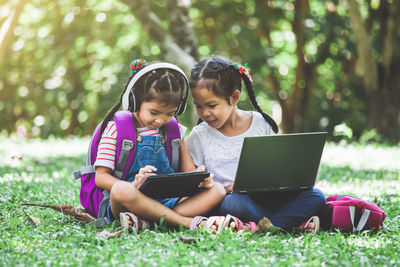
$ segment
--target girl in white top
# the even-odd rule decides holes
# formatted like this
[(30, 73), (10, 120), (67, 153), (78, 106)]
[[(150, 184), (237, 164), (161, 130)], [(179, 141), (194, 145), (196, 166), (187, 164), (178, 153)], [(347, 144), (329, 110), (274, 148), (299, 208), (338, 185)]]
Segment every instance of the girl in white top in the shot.
[[(110, 191), (110, 199), (105, 216), (111, 221), (119, 217), (125, 226), (134, 225), (139, 231), (146, 222), (140, 219), (157, 223), (164, 216), (167, 223), (175, 226), (182, 225), (187, 228), (194, 229), (201, 225), (216, 229), (218, 223), (213, 217), (211, 221), (201, 215), (208, 212), (223, 200), (225, 192), (223, 187), (218, 183), (214, 183), (212, 175), (198, 185), (204, 189), (196, 195), (186, 198), (153, 199), (143, 194), (138, 190), (148, 177), (157, 173), (170, 173), (174, 171), (170, 166), (165, 152), (163, 138), (161, 129), (176, 116), (183, 112), (187, 96), (187, 78), (181, 69), (174, 65), (166, 63), (147, 64), (144, 60), (135, 60), (131, 65), (131, 75), (118, 103), (110, 110), (103, 121), (101, 128), (102, 135), (95, 164), (95, 182), (97, 187), (104, 190)], [(134, 124), (139, 136), (136, 143), (137, 147), (134, 162), (130, 170), (128, 181), (120, 180), (113, 175), (115, 160), (117, 133), (114, 123), (111, 119), (121, 106), (127, 110), (133, 112)], [(195, 171), (196, 169), (186, 147), (183, 137), (180, 146), (180, 171)], [(186, 129), (181, 126), (181, 137)], [(205, 166), (201, 166), (197, 170), (202, 170)]]
[[(214, 180), (222, 184), (225, 188), (227, 195), (219, 208), (219, 214), (230, 214), (246, 221), (259, 221), (264, 218), (261, 222), (267, 227), (274, 226), (286, 229), (298, 226), (303, 222), (302, 227), (306, 232), (316, 232), (319, 227), (318, 217), (314, 216), (325, 203), (325, 198), (321, 191), (314, 189), (300, 193), (292, 192), (275, 194), (271, 193), (264, 193), (260, 195), (231, 194), (244, 136), (252, 136), (272, 135), (278, 133), (278, 126), (272, 118), (263, 112), (257, 103), (252, 86), (251, 77), (246, 67), (232, 64), (228, 59), (213, 57), (201, 61), (195, 64), (191, 71), (190, 84), (191, 92), (197, 113), (203, 122), (194, 128), (187, 139), (188, 150), (197, 166), (205, 165), (207, 170), (214, 174)], [(241, 92), (242, 80), (244, 81), (250, 100), (258, 112), (239, 110), (236, 105), (239, 101)], [(265, 151), (266, 156), (273, 157), (274, 151)]]

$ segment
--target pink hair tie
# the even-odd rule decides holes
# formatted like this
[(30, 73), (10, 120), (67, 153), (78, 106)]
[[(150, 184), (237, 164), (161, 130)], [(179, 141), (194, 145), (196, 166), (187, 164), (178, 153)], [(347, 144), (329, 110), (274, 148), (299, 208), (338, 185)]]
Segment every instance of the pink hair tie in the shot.
[(250, 70), (247, 65), (247, 64), (246, 62), (244, 66), (239, 64), (236, 64), (235, 66), (238, 70), (240, 74), (245, 74), (248, 78), (251, 81), (249, 82), (253, 82), (252, 78), (249, 72)]
[(130, 72), (132, 73), (136, 72), (136, 70), (142, 67), (146, 62), (146, 60), (140, 59), (135, 59), (135, 60), (131, 62), (130, 68)]

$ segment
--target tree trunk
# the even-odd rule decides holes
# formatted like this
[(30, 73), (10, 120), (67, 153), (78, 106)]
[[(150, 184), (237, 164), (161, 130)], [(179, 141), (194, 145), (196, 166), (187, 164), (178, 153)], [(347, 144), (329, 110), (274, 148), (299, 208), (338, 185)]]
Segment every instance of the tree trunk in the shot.
[[(197, 50), (197, 47), (188, 48), (188, 44), (191, 43), (194, 47), (195, 43), (192, 39), (189, 43), (187, 33), (192, 31), (190, 30), (188, 23), (183, 23), (170, 25), (170, 29), (176, 28), (173, 30), (177, 34), (176, 38), (164, 28), (160, 19), (150, 9), (148, 0), (137, 0), (133, 1), (127, 0), (120, 0), (128, 6), (136, 18), (141, 22), (142, 26), (149, 35), (149, 36), (160, 48), (165, 56), (165, 59), (178, 65), (184, 69), (188, 74), (197, 59), (192, 56)], [(180, 20), (188, 22), (188, 19), (182, 19), (182, 10), (185, 6), (180, 5), (180, 7), (176, 1), (173, 2), (169, 1), (169, 5), (173, 14), (172, 17), (176, 18), (180, 18)], [(181, 44), (173, 40), (179, 40), (183, 43)], [(172, 3), (177, 8), (171, 8)]]
[(304, 46), (305, 42), (305, 31), (304, 20), (308, 12), (308, 0), (295, 0), (295, 16), (292, 25), (293, 31), (296, 36), (296, 52), (297, 58), (296, 77), (293, 94), (293, 100), (291, 103), (289, 113), (284, 116), (283, 124), (286, 132), (301, 131), (303, 130), (303, 125), (302, 121), (306, 114), (310, 92), (311, 85), (309, 79), (310, 78), (307, 74), (307, 64), (305, 60)]
[[(120, 0), (129, 7), (135, 17), (139, 20), (151, 39), (159, 46), (166, 60), (175, 64), (182, 68), (188, 75), (191, 69), (198, 59), (197, 44), (191, 21), (188, 12), (190, 5), (190, 1), (176, 0), (167, 0), (167, 7), (170, 14), (169, 29), (165, 29), (162, 24), (160, 19), (150, 9), (148, 0), (137, 0), (133, 1), (127, 0)], [(191, 104), (190, 97), (189, 97), (186, 111), (183, 117), (187, 117), (193, 125), (197, 122), (198, 118), (195, 110)]]
[(363, 82), (368, 95), (372, 95), (376, 91), (378, 90), (378, 78), (377, 63), (374, 56), (372, 44), (369, 34), (366, 29), (365, 23), (362, 17), (356, 0), (348, 0), (350, 17), (355, 38), (358, 54), (358, 56), (364, 70)]
[(400, 72), (400, 57), (397, 57), (391, 66), (390, 71), (384, 78), (382, 73), (380, 77), (380, 82), (386, 85), (381, 87), (380, 87), (378, 91), (373, 93), (369, 99), (370, 117), (369, 128), (375, 128), (382, 137), (393, 142), (398, 142), (400, 139), (400, 78), (399, 74)]
[(178, 45), (186, 52), (190, 55), (196, 60), (199, 58), (197, 50), (198, 45), (194, 34), (193, 27), (193, 23), (190, 18), (189, 15), (190, 1), (178, 0), (166, 0), (167, 8), (170, 14), (169, 19), (169, 30), (171, 34), (175, 39)]
[[(282, 109), (282, 120), (281, 125), (283, 132), (287, 133), (306, 130), (304, 120), (307, 115), (312, 89), (312, 85), (316, 76), (316, 69), (319, 64), (323, 63), (329, 54), (329, 47), (334, 36), (334, 30), (328, 31), (326, 40), (319, 49), (314, 62), (306, 62), (305, 55), (304, 46), (307, 40), (305, 40), (305, 30), (304, 21), (309, 11), (308, 0), (295, 0), (295, 16), (292, 25), (293, 32), (296, 36), (296, 54), (298, 62), (296, 69), (296, 75), (295, 82), (293, 86), (293, 93), (286, 98), (282, 100), (280, 84), (278, 77), (272, 69), (266, 83), (270, 84)], [(272, 21), (268, 21), (269, 14), (272, 13), (271, 8), (265, 0), (258, 0), (256, 3), (256, 15), (260, 22), (260, 28), (256, 29), (260, 37), (266, 37), (270, 45), (273, 41), (270, 36)], [(327, 19), (337, 15), (332, 13), (327, 15)]]
[(17, 4), (15, 8), (11, 13), (3, 24), (0, 29), (0, 66), (1, 66), (5, 57), (9, 42), (12, 34), (18, 22), (19, 17), (23, 11), (26, 4), (28, 0), (20, 0)]
[(381, 136), (388, 140), (397, 141), (400, 139), (400, 124), (399, 120), (400, 114), (400, 80), (399, 75), (400, 71), (399, 56), (396, 57), (396, 35), (399, 27), (396, 22), (399, 9), (399, 1), (395, 0), (391, 3), (386, 2), (382, 4), (385, 9), (381, 18), (381, 26), (385, 29), (381, 34), (378, 39), (383, 40), (382, 49), (382, 62), (378, 63), (374, 55), (372, 41), (360, 13), (356, 0), (347, 0), (349, 7), (350, 17), (354, 32), (359, 60), (364, 71), (363, 82), (369, 105), (369, 128), (375, 128)]

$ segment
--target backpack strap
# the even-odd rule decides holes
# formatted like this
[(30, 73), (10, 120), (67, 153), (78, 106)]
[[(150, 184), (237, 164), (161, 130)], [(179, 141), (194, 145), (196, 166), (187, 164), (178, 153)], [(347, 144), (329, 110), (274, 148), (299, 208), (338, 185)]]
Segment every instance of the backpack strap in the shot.
[(75, 180), (81, 178), (81, 176), (87, 174), (96, 172), (95, 171), (95, 170), (93, 166), (94, 165), (86, 165), (81, 167), (80, 166), (79, 170), (73, 172), (73, 177), (74, 175)]
[(100, 218), (93, 221), (85, 225), (87, 226), (90, 227), (88, 226), (93, 226), (97, 228), (100, 228), (111, 223), (111, 221), (106, 217), (102, 217), (104, 218)]
[(106, 215), (109, 199), (110, 201), (110, 192), (107, 190), (103, 190), (102, 193), (104, 197), (103, 198), (98, 209), (98, 215), (97, 220), (94, 221), (96, 225), (96, 227), (100, 227), (102, 226), (110, 223), (111, 222), (107, 219)]
[(92, 136), (89, 146), (86, 158), (85, 165), (79, 168), (79, 170), (73, 172), (73, 175), (76, 181), (78, 179), (82, 176), (86, 174), (95, 173), (95, 170), (93, 165), (92, 164), (92, 156), (96, 157), (97, 155), (97, 148), (96, 150), (94, 146), (95, 146), (97, 147), (98, 143), (97, 144), (93, 144), (93, 140), (99, 138), (99, 132), (101, 124), (101, 122), (96, 128)]
[[(372, 212), (368, 209), (364, 209), (360, 219), (359, 220), (357, 225), (356, 226), (355, 218), (356, 210), (355, 206), (350, 206), (334, 205), (333, 207), (332, 220), (332, 226), (335, 227), (339, 228), (343, 230), (352, 232), (361, 231), (365, 226), (371, 213)], [(351, 222), (351, 225), (348, 223)]]
[(136, 144), (136, 134), (135, 127), (133, 121), (133, 116), (131, 112), (127, 111), (117, 111), (114, 116), (114, 120), (116, 124), (117, 132), (117, 142), (116, 161), (116, 165), (114, 173), (115, 176), (120, 179), (125, 180), (131, 166), (133, 162), (135, 156)]
[[(131, 112), (127, 111), (117, 111), (114, 116), (114, 120), (116, 124), (117, 134), (117, 144), (116, 159), (115, 157), (116, 164), (114, 172), (114, 176), (122, 180), (125, 180), (134, 159), (136, 147), (136, 136), (135, 127), (133, 121), (133, 116)], [(107, 190), (103, 190), (103, 199), (99, 207), (97, 219), (93, 224), (99, 227), (110, 223), (106, 216), (106, 212), (109, 200), (110, 200), (110, 192)]]
[(179, 127), (178, 123), (175, 117), (165, 126), (167, 143), (166, 147), (166, 151), (171, 167), (176, 171), (178, 171), (180, 166), (180, 147), (181, 139)]
[(122, 147), (119, 156), (119, 158), (114, 171), (114, 176), (120, 179), (121, 179), (124, 170), (129, 156), (130, 152), (134, 145), (134, 142), (130, 140), (126, 139), (122, 140)]
[(349, 209), (351, 221), (353, 228), (353, 232), (360, 231), (363, 229), (367, 222), (370, 214), (370, 210), (368, 209), (364, 209), (364, 211), (356, 227), (354, 224), (355, 212), (355, 207), (353, 206), (349, 206)]

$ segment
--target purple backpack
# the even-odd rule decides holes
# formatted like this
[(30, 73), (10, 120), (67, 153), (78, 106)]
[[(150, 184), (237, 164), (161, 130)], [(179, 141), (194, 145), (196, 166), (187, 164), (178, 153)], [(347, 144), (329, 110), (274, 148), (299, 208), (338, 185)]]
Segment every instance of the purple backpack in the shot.
[[(83, 166), (77, 171), (73, 173), (76, 180), (81, 178), (80, 201), (87, 212), (101, 221), (96, 222), (96, 226), (100, 226), (109, 223), (105, 215), (106, 210), (109, 199), (109, 191), (98, 188), (95, 183), (95, 173), (94, 164), (96, 160), (98, 147), (101, 138), (100, 134), (101, 122), (95, 130), (90, 143), (86, 159), (85, 166)], [(135, 156), (135, 149), (136, 133), (132, 113), (128, 111), (119, 111), (115, 113), (113, 120), (116, 122), (117, 136), (117, 148), (115, 162), (115, 169), (113, 175), (122, 180), (128, 179), (128, 173), (133, 163)], [(181, 142), (179, 127), (176, 119), (174, 118), (165, 126), (166, 138), (166, 151), (171, 166), (175, 171), (179, 171), (180, 149), (180, 140)]]
[(384, 211), (376, 204), (348, 195), (335, 195), (327, 198), (326, 207), (321, 211), (319, 215), (321, 223), (321, 228), (328, 230), (334, 228), (339, 229), (344, 232), (355, 232), (365, 230), (380, 230), (386, 215)]

